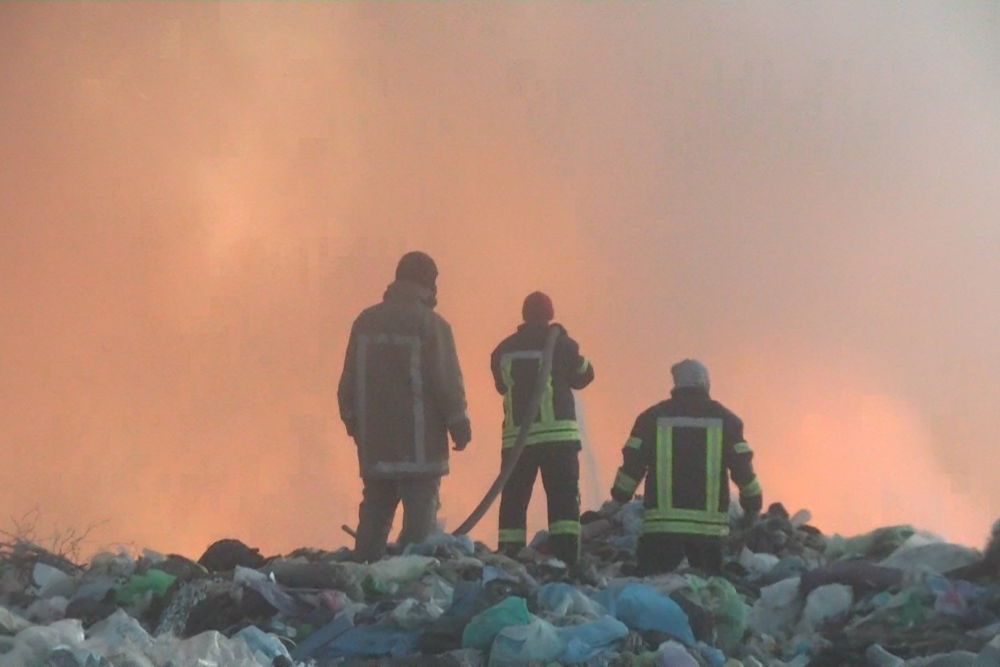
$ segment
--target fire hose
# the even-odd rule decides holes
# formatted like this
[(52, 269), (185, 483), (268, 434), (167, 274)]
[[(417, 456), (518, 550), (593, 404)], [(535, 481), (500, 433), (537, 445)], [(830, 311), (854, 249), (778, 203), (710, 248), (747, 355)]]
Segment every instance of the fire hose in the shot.
[(556, 342), (562, 332), (558, 325), (552, 325), (549, 329), (542, 352), (542, 360), (539, 366), (533, 391), (528, 406), (528, 411), (524, 415), (514, 444), (497, 477), (481, 501), (467, 518), (452, 534), (457, 535), (465, 535), (479, 522), (495, 500), (511, 475), (527, 443), (527, 439), (532, 425), (537, 418), (542, 398), (549, 381), (552, 365), (552, 358)]

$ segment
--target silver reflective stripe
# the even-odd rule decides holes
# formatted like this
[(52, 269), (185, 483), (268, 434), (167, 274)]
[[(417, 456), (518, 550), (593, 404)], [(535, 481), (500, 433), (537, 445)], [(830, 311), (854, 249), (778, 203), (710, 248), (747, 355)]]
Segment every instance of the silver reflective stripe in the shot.
[(422, 465), (426, 460), (425, 437), (425, 418), (423, 394), (423, 388), (420, 353), (421, 349), (419, 339), (415, 337), (410, 337), (410, 367), (412, 386), (414, 399), (413, 403), (414, 417), (414, 459), (416, 463)]
[(678, 428), (702, 428), (706, 429), (713, 428), (722, 428), (722, 418), (716, 418), (677, 417), (661, 417), (657, 419), (657, 424), (660, 426)]
[[(420, 355), (421, 349), (420, 338), (414, 335), (384, 334), (359, 334), (358, 392), (361, 397), (360, 424), (360, 442), (365, 444), (366, 418), (364, 407), (366, 403), (365, 391), (366, 387), (365, 373), (368, 342), (410, 347), (410, 377), (413, 396), (413, 414), (414, 442), (413, 459), (416, 465), (423, 466), (426, 459), (425, 434), (425, 419), (421, 359)], [(378, 463), (371, 469), (376, 470), (381, 466), (390, 464)]]
[(513, 373), (513, 360), (530, 359), (538, 360), (540, 365), (544, 354), (539, 350), (525, 350), (505, 353), (501, 356), (500, 365), (506, 390), (504, 394), (504, 418), (503, 429), (516, 431), (517, 427), (514, 416), (513, 395), (514, 384)]
[(358, 336), (358, 346), (356, 354), (356, 420), (358, 450), (364, 467), (367, 450), (366, 429), (367, 419), (366, 409), (367, 401), (366, 393), (367, 387), (366, 377), (367, 369), (367, 336), (363, 334)]
[(540, 359), (544, 356), (541, 350), (524, 350), (522, 351), (518, 351), (506, 353), (502, 355), (501, 359), (505, 361), (509, 359)]

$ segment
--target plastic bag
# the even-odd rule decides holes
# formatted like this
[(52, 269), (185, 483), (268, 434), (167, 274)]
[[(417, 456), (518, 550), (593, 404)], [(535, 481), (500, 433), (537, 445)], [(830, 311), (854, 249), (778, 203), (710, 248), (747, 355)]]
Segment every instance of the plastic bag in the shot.
[(65, 619), (46, 626), (34, 626), (24, 629), (15, 636), (13, 649), (9, 652), (0, 656), (0, 667), (24, 667), (28, 665), (39, 664), (57, 647), (61, 646), (76, 647), (83, 643), (85, 636), (81, 621), (74, 619)]
[(10, 611), (4, 607), (0, 606), (0, 634), (15, 635), (26, 628), (30, 627), (30, 623), (26, 620), (18, 615)]
[(302, 611), (302, 607), (295, 598), (288, 593), (283, 587), (266, 574), (253, 569), (237, 565), (234, 569), (233, 584), (244, 585), (260, 594), (267, 602), (286, 616), (294, 617)]
[(566, 583), (559, 582), (542, 585), (537, 591), (536, 596), (540, 609), (547, 610), (557, 617), (561, 618), (571, 614), (577, 616), (584, 616), (590, 618), (596, 618), (605, 614), (605, 610), (601, 606), (578, 589)]
[(369, 576), (387, 585), (408, 583), (417, 579), (424, 575), (431, 566), (440, 563), (437, 559), (431, 557), (418, 555), (407, 555), (388, 558), (369, 565)]
[(430, 536), (422, 542), (409, 544), (404, 548), (403, 555), (408, 556), (412, 555), (435, 556), (439, 551), (443, 551), (445, 555), (456, 555), (473, 556), (475, 551), (472, 539), (467, 535), (458, 536), (447, 533), (438, 533)]
[(564, 643), (565, 648), (560, 660), (565, 663), (587, 662), (613, 646), (614, 644), (628, 636), (629, 630), (625, 624), (611, 616), (606, 615), (593, 622), (572, 626), (557, 628), (557, 633)]
[(698, 663), (685, 648), (681, 643), (671, 640), (661, 644), (656, 652), (654, 656), (653, 663), (657, 667), (699, 667)]
[(563, 652), (565, 645), (554, 627), (547, 621), (532, 615), (528, 624), (506, 627), (498, 633), (492, 645), (489, 662), (489, 667), (511, 667), (534, 663), (546, 663), (559, 657)]
[(247, 626), (233, 636), (233, 640), (242, 640), (256, 656), (264, 658), (266, 664), (272, 664), (276, 658), (283, 657), (291, 662), (291, 657), (287, 649), (277, 636), (263, 631), (255, 626)]
[(754, 553), (744, 546), (739, 557), (739, 563), (743, 567), (754, 577), (761, 577), (769, 573), (780, 561), (779, 557), (773, 554), (765, 553)]
[(149, 655), (155, 664), (194, 665), (201, 667), (226, 667), (239, 664), (243, 667), (270, 667), (271, 663), (255, 655), (244, 642), (231, 640), (217, 631), (207, 631), (190, 638), (180, 641), (168, 636), (158, 638)]
[(395, 609), (390, 613), (389, 617), (397, 627), (406, 630), (414, 630), (430, 624), (440, 617), (444, 612), (443, 608), (432, 602), (419, 602), (412, 598), (407, 598), (397, 605)]
[(150, 569), (145, 574), (132, 576), (127, 584), (117, 589), (115, 593), (116, 601), (120, 604), (128, 605), (133, 603), (143, 596), (148, 593), (156, 597), (162, 597), (175, 580), (174, 576), (157, 569)]
[(416, 652), (420, 631), (401, 630), (387, 623), (377, 623), (372, 625), (356, 626), (343, 633), (329, 644), (325, 649), (318, 651), (315, 655), (330, 659), (342, 658), (391, 656), (402, 657)]
[(153, 639), (135, 618), (131, 617), (123, 609), (118, 609), (112, 615), (90, 627), (88, 633), (90, 640), (98, 640), (110, 649), (119, 648), (129, 644), (145, 651), (152, 645)]
[(101, 654), (85, 648), (74, 648), (65, 646), (61, 646), (54, 649), (47, 657), (45, 661), (45, 667), (101, 667), (108, 664)]
[(511, 596), (485, 610), (471, 619), (462, 634), (462, 648), (474, 648), (485, 651), (489, 649), (497, 635), (506, 627), (529, 624), (531, 618), (524, 598)]
[(879, 564), (884, 567), (889, 567), (909, 571), (928, 569), (940, 573), (944, 573), (980, 561), (982, 557), (977, 550), (959, 545), (939, 542), (912, 545), (906, 543)]
[(41, 562), (36, 562), (33, 569), (33, 581), (39, 589), (39, 597), (50, 597), (58, 595), (68, 597), (72, 595), (76, 587), (76, 583), (74, 577), (59, 569)]
[(619, 587), (607, 587), (598, 598), (608, 611), (632, 629), (639, 631), (655, 630), (675, 638), (687, 645), (694, 645), (695, 641), (687, 616), (676, 602), (647, 585), (639, 583), (628, 583)]
[(796, 577), (783, 580), (761, 589), (761, 596), (754, 604), (749, 613), (747, 619), (749, 627), (758, 634), (764, 634), (776, 636), (782, 633), (788, 634), (792, 626), (798, 618), (803, 606), (803, 602), (798, 596), (800, 579)]
[(904, 660), (890, 653), (878, 644), (872, 644), (865, 652), (865, 657), (871, 667), (902, 667), (906, 664)]
[(711, 614), (714, 619), (717, 643), (725, 652), (730, 653), (739, 646), (746, 629), (748, 608), (743, 599), (730, 582), (723, 578), (715, 576), (711, 577), (707, 581), (695, 576), (687, 576), (686, 581), (693, 601)]
[(875, 559), (884, 558), (893, 552), (916, 533), (911, 525), (897, 525), (879, 528), (865, 534), (849, 538), (844, 538), (839, 535), (833, 535), (828, 539), (825, 554), (826, 558), (830, 560), (853, 556), (862, 556)]
[(853, 591), (851, 587), (843, 584), (828, 584), (815, 589), (808, 595), (802, 615), (802, 628), (807, 631), (815, 631), (824, 623), (847, 613), (853, 603)]

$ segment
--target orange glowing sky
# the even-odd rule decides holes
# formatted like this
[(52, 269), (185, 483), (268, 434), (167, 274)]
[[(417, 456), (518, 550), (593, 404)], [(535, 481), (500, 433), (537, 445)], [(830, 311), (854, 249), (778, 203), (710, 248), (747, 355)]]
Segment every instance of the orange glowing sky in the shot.
[[(442, 519), (451, 527), (462, 520), (497, 472), (501, 405), (489, 380), (488, 353), (517, 323), (522, 296), (537, 288), (552, 294), (558, 316), (595, 364), (598, 380), (581, 395), (589, 438), (582, 492), (589, 507), (604, 499), (633, 417), (670, 391), (669, 365), (691, 355), (710, 366), (714, 394), (744, 418), (768, 501), (811, 510), (820, 529), (850, 533), (904, 521), (977, 546), (1000, 511), (996, 437), (1000, 430), (1000, 306), (1000, 4), (865, 2), (834, 3), (43, 3), (0, 3), (0, 428), (0, 507), (14, 518), (38, 506), (43, 530), (97, 523), (88, 548), (120, 544), (197, 555), (214, 539), (235, 535), (271, 554), (304, 545), (334, 548), (346, 542), (339, 525), (355, 523), (360, 487), (354, 450), (338, 419), (334, 394), (350, 324), (357, 312), (379, 298), (401, 253), (416, 248), (433, 254), (440, 268), (440, 310), (453, 324), (466, 379), (475, 438), (444, 483)], [(473, 534), (494, 541), (495, 512)], [(538, 506), (531, 528), (544, 527)]]

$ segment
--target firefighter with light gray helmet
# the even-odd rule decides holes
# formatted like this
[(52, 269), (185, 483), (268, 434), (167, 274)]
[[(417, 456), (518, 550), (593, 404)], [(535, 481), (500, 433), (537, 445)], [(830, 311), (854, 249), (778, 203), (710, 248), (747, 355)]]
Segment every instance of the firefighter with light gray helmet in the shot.
[(638, 573), (643, 575), (670, 571), (676, 568), (686, 556), (691, 566), (713, 573), (721, 571), (723, 540), (729, 533), (729, 476), (739, 489), (739, 500), (748, 523), (759, 515), (762, 505), (762, 490), (752, 465), (753, 454), (743, 435), (743, 423), (737, 416), (709, 395), (710, 382), (707, 368), (697, 360), (686, 359), (671, 367), (674, 385), (670, 399), (656, 404), (639, 415), (623, 448), (623, 464), (617, 473), (605, 513), (610, 513), (632, 498), (645, 476), (643, 526), (638, 548)]
[(423, 541), (436, 527), (440, 480), (449, 470), (448, 434), (459, 452), (472, 440), (464, 387), (451, 327), (435, 310), (437, 269), (433, 260), (422, 251), (405, 254), (398, 263), (395, 280), (386, 290), (382, 302), (363, 311), (353, 323), (338, 392), (339, 410), (348, 432), (355, 440), (364, 487), (356, 539), (355, 558), (366, 562), (382, 558), (398, 504), (403, 503), (403, 525), (399, 540), (401, 545)]

